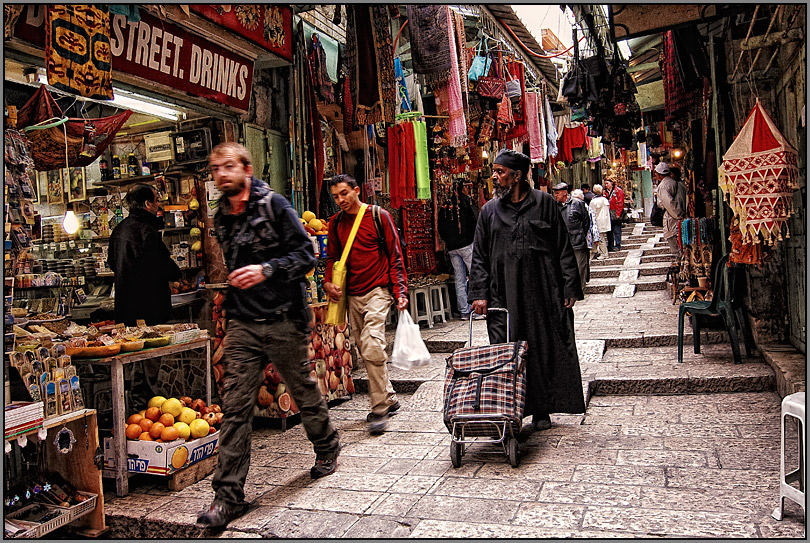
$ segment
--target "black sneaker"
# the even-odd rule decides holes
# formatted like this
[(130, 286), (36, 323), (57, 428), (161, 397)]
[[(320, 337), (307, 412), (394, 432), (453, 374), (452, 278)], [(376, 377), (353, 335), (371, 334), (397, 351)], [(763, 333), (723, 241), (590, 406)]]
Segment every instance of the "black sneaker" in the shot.
[[(386, 414), (390, 415), (393, 414), (400, 409), (401, 405), (397, 400), (394, 404), (388, 406)], [(367, 422), (371, 422), (375, 416), (373, 412), (372, 412), (367, 415)]]
[(389, 417), (388, 413), (380, 415), (371, 412), (367, 418), (369, 422), (369, 433), (373, 435), (379, 435), (384, 433), (387, 427)]
[(311, 468), (310, 473), (312, 479), (321, 478), (330, 475), (335, 472), (337, 464), (337, 458), (342, 447), (339, 443), (334, 452), (323, 454), (317, 454), (315, 465)]
[(245, 514), (249, 507), (246, 503), (240, 506), (230, 506), (217, 502), (213, 502), (208, 511), (198, 513), (197, 518), (197, 525), (214, 530), (221, 530), (225, 528), (229, 522)]

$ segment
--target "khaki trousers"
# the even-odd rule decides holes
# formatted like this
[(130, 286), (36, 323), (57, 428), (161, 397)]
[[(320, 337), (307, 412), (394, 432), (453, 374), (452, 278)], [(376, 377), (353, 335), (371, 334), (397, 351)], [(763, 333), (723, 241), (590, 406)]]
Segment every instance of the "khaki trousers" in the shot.
[(351, 329), (351, 335), (365, 364), (368, 377), (371, 412), (378, 414), (385, 414), (388, 407), (396, 402), (396, 396), (388, 374), (385, 331), (385, 321), (388, 313), (394, 301), (392, 296), (386, 288), (378, 287), (363, 296), (348, 296), (348, 312)]

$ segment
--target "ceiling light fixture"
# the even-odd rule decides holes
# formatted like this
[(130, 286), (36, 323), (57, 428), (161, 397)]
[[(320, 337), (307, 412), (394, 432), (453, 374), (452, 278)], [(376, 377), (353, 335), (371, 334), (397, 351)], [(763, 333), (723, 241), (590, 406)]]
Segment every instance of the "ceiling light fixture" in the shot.
[(165, 120), (176, 121), (185, 118), (185, 114), (169, 104), (157, 101), (147, 100), (140, 96), (120, 89), (114, 88), (114, 93), (115, 97), (112, 104), (138, 112), (155, 116)]
[(79, 225), (77, 217), (72, 209), (68, 209), (63, 219), (62, 224), (63, 228), (67, 234), (72, 235), (76, 233), (79, 229)]

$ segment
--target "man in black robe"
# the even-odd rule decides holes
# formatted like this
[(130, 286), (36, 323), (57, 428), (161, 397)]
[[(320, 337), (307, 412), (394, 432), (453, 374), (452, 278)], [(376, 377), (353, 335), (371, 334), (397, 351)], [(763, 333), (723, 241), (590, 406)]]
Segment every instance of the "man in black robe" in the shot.
[[(573, 303), (584, 298), (576, 259), (557, 203), (551, 195), (531, 188), (525, 179), (531, 164), (528, 156), (510, 150), (502, 150), (493, 163), (493, 177), (496, 197), (485, 204), (480, 213), (476, 228), (469, 292), (473, 310), (484, 314), (488, 307), (505, 307), (509, 312), (510, 341), (527, 340), (529, 348), (526, 354), (527, 370), (526, 415), (532, 415), (532, 429), (539, 430), (551, 428), (550, 413), (584, 413), (585, 409), (580, 370), (574, 335)], [(486, 317), (490, 343), (501, 343), (506, 341), (506, 322), (504, 313), (494, 312)]]

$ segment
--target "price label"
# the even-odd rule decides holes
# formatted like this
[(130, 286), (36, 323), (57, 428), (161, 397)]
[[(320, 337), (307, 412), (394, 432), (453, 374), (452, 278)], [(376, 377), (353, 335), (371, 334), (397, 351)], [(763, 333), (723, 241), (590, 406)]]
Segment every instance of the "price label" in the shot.
[(68, 249), (67, 243), (63, 242), (60, 242), (59, 245), (59, 250), (64, 251)]
[(68, 243), (69, 247), (71, 248), (75, 248), (76, 246), (76, 244), (74, 240), (70, 240)]

